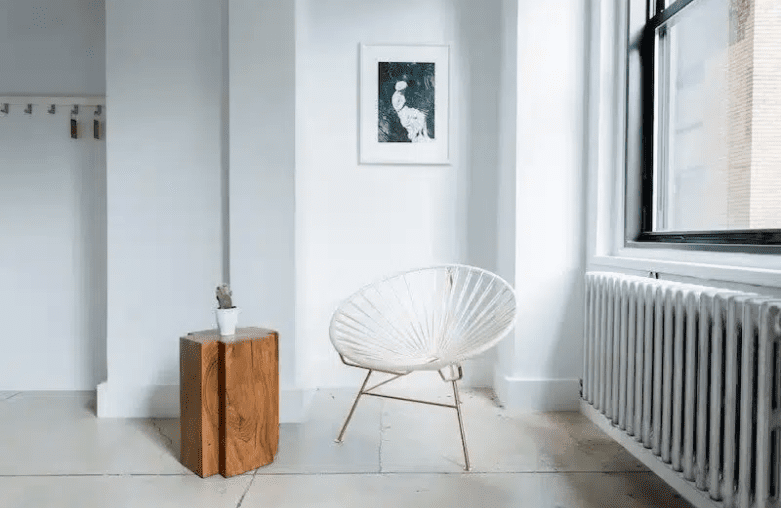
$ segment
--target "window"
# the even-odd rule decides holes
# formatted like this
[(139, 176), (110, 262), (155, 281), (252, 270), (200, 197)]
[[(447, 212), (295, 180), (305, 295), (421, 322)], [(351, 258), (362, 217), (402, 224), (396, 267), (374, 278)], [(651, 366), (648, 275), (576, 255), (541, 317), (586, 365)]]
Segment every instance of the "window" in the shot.
[(746, 250), (768, 245), (775, 253), (781, 246), (781, 1), (771, 0), (632, 0), (629, 7), (627, 125), (627, 239), (635, 246), (685, 244), (733, 250)]

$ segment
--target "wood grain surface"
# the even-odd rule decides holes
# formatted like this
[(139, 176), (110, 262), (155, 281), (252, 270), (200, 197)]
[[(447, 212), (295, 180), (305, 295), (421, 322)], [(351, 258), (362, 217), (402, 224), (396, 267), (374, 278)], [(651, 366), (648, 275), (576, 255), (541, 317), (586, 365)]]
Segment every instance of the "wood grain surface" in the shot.
[(203, 478), (218, 473), (226, 477), (237, 475), (272, 462), (278, 450), (279, 423), (278, 335), (276, 331), (259, 328), (239, 328), (234, 336), (221, 338), (216, 330), (191, 333), (180, 339), (181, 427), (182, 434), (181, 463)]
[(277, 451), (279, 436), (279, 423), (278, 336), (276, 332), (270, 332), (265, 337), (233, 342), (219, 342), (220, 364), (224, 366), (220, 373), (220, 399), (221, 405), (220, 440), (224, 445), (224, 453), (220, 457), (220, 473), (226, 477), (242, 473), (272, 462)]
[(218, 387), (219, 377), (219, 366), (218, 343), (214, 341), (197, 341), (188, 336), (180, 339), (180, 372), (181, 438), (181, 463), (203, 478), (219, 473), (219, 412), (220, 408)]

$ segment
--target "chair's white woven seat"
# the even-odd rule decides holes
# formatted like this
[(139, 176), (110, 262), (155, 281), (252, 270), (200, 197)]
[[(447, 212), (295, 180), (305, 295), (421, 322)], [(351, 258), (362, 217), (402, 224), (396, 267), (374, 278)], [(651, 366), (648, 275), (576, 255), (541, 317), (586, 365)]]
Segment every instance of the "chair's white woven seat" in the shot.
[(516, 299), (512, 287), (497, 275), (479, 268), (461, 265), (446, 265), (405, 272), (367, 285), (343, 301), (334, 313), (330, 325), (330, 338), (335, 348), (345, 359), (370, 369), (391, 371), (438, 370), (478, 355), (498, 343), (512, 328), (516, 313)]

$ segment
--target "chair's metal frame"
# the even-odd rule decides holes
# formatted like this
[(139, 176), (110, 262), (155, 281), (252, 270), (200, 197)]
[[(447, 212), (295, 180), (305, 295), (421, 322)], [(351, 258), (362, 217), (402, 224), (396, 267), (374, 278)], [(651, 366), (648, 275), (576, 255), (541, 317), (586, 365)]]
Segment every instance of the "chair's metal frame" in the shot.
[[(396, 372), (379, 369), (374, 369), (352, 363), (346, 360), (343, 355), (339, 354), (341, 360), (345, 365), (368, 370), (367, 374), (335, 442), (341, 443), (345, 432), (360, 399), (364, 395), (425, 404), (455, 409), (457, 414), (465, 463), (465, 470), (470, 471), (470, 464), (464, 429), (459, 393), (457, 383), (463, 376), (463, 371), (460, 364), (454, 364), (439, 370), (438, 372), (443, 381), (452, 383), (455, 404), (447, 404), (430, 401), (376, 393), (372, 391), (401, 377), (409, 374), (414, 371)], [(371, 375), (374, 371), (390, 374), (394, 376), (367, 389), (365, 389)], [(446, 377), (442, 371), (449, 368), (451, 376)]]

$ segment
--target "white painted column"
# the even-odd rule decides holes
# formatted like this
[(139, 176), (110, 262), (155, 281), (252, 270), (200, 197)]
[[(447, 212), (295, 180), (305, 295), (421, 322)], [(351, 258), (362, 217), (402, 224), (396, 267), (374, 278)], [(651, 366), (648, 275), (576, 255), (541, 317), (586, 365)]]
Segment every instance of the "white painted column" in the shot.
[(186, 3), (170, 0), (128, 2), (106, 0), (106, 103), (110, 122), (106, 133), (107, 167), (107, 353), (108, 381), (98, 386), (98, 415), (116, 417), (179, 416), (179, 337), (190, 331), (214, 327), (214, 289), (221, 279), (220, 102), (222, 82), (220, 76), (220, 5), (210, 0), (197, 0)]
[(516, 118), (515, 255), (514, 278), (519, 307), (517, 325), (510, 344), (503, 344), (495, 384), (500, 399), (511, 407), (535, 410), (577, 409), (578, 381), (581, 369), (585, 211), (584, 103), (586, 95), (587, 27), (588, 13), (584, 4), (576, 0), (556, 0), (548, 2), (518, 1)]
[(229, 238), (230, 279), (235, 304), (241, 308), (240, 326), (261, 326), (277, 330), (280, 334), (279, 347), (281, 421), (296, 421), (303, 418), (306, 401), (305, 393), (297, 389), (296, 366), (295, 293), (295, 97), (296, 91), (295, 2), (271, 0), (227, 0), (229, 7), (228, 19), (229, 159)]

